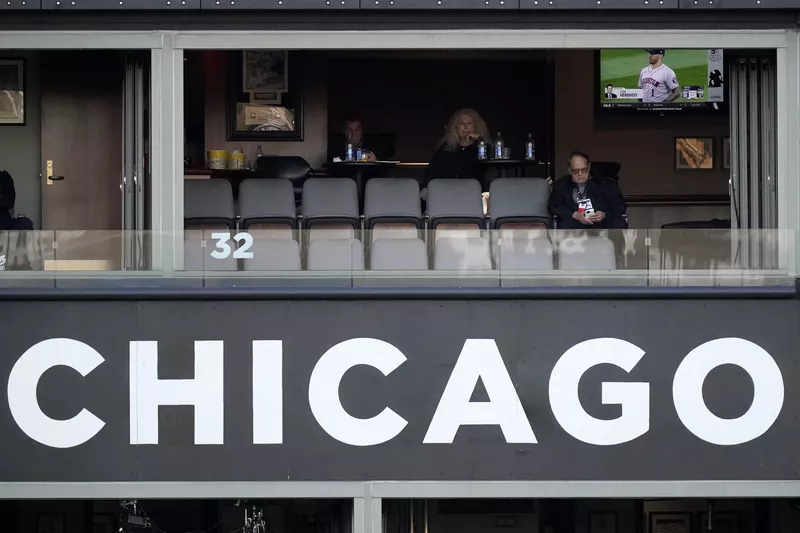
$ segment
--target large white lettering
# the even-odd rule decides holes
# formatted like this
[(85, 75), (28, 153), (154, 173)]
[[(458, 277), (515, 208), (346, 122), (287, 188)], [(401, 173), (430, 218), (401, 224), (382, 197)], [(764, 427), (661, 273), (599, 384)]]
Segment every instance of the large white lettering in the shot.
[(549, 389), (551, 408), (557, 420), (564, 430), (577, 439), (590, 444), (601, 445), (614, 445), (630, 441), (646, 433), (649, 428), (649, 383), (602, 383), (602, 404), (621, 404), (622, 415), (615, 420), (603, 420), (590, 416), (581, 405), (578, 392), (578, 386), (581, 378), (588, 369), (601, 364), (610, 364), (630, 372), (642, 358), (645, 352), (633, 344), (620, 339), (601, 338), (582, 342), (567, 350), (557, 362), (551, 374)]
[[(729, 446), (750, 442), (766, 433), (779, 417), (784, 403), (784, 384), (780, 369), (769, 353), (755, 343), (739, 338), (725, 338), (708, 341), (690, 352), (681, 362), (673, 378), (672, 400), (680, 421), (693, 435), (711, 444)], [(638, 346), (617, 338), (601, 338), (584, 341), (568, 349), (555, 364), (549, 378), (548, 394), (551, 411), (564, 431), (581, 442), (601, 446), (617, 445), (635, 440), (650, 430), (650, 384), (645, 382), (614, 381), (601, 383), (601, 404), (620, 406), (620, 416), (609, 420), (590, 415), (579, 399), (579, 383), (595, 365), (612, 365), (630, 374), (646, 354)], [(158, 344), (154, 341), (130, 342), (129, 379), (129, 435), (131, 445), (159, 444), (158, 414), (160, 406), (194, 406), (194, 443), (201, 445), (224, 443), (224, 341), (195, 341), (194, 346), (194, 376), (189, 379), (158, 379)], [(422, 440), (426, 444), (453, 443), (461, 426), (498, 426), (507, 443), (538, 443), (516, 387), (530, 387), (528, 381), (513, 382), (494, 339), (466, 339)], [(391, 440), (402, 432), (409, 422), (388, 406), (371, 418), (357, 418), (346, 411), (340, 397), (341, 381), (349, 370), (360, 365), (375, 368), (387, 377), (406, 361), (405, 355), (392, 344), (373, 338), (355, 338), (337, 344), (324, 353), (312, 370), (308, 384), (308, 401), (311, 412), (321, 428), (337, 441), (354, 446), (374, 446)], [(105, 361), (95, 349), (74, 339), (55, 338), (39, 342), (23, 353), (9, 372), (7, 390), (9, 410), (17, 426), (34, 441), (53, 448), (72, 448), (91, 440), (106, 424), (86, 408), (64, 421), (47, 416), (38, 402), (37, 390), (44, 374), (53, 367), (67, 366), (85, 377)], [(252, 444), (284, 444), (283, 342), (279, 340), (256, 340), (252, 342)], [(728, 420), (711, 413), (703, 397), (703, 386), (710, 372), (721, 365), (737, 365), (747, 372), (754, 384), (753, 400), (745, 414)], [(470, 401), (480, 381), (484, 385), (489, 401)], [(411, 382), (411, 394), (424, 395), (427, 404), (432, 393)], [(361, 394), (357, 400), (366, 404), (372, 400)], [(237, 364), (239, 376), (247, 375)], [(659, 376), (659, 384), (669, 377)]]
[[(719, 445), (734, 445), (748, 442), (764, 434), (777, 419), (783, 406), (784, 396), (784, 385), (780, 369), (767, 351), (752, 342), (738, 338), (722, 338), (705, 343), (691, 351), (680, 364), (673, 381), (673, 398), (677, 414), (686, 428), (702, 440)], [(703, 383), (712, 369), (725, 364), (738, 365), (750, 375), (754, 386), (754, 396), (749, 411), (735, 419), (725, 419), (718, 417), (709, 410), (703, 398)]]
[(283, 442), (283, 416), (282, 361), (282, 341), (253, 341), (253, 367), (252, 371), (253, 401), (253, 444), (279, 444)]
[(46, 371), (57, 366), (66, 366), (76, 371), (85, 377), (105, 360), (95, 349), (80, 341), (64, 338), (55, 338), (39, 342), (26, 351), (17, 361), (10, 372), (7, 390), (9, 407), (13, 418), (21, 430), (32, 439), (47, 446), (57, 448), (69, 448), (85, 443), (96, 435), (104, 426), (104, 422), (84, 408), (75, 416), (67, 420), (57, 420), (48, 416), (42, 411), (37, 399), (37, 389), (39, 381)]
[(386, 406), (380, 414), (368, 419), (359, 419), (351, 416), (343, 407), (339, 394), (340, 383), (345, 373), (352, 368), (359, 365), (367, 365), (375, 368), (387, 376), (406, 361), (406, 357), (394, 346), (381, 340), (369, 338), (358, 338), (342, 342), (329, 349), (320, 359), (312, 372), (309, 384), (309, 405), (314, 416), (322, 428), (335, 439), (354, 446), (369, 446), (383, 443), (397, 436), (407, 424), (406, 420)]
[[(468, 339), (465, 343), (444, 391), (423, 442), (428, 443), (452, 443), (461, 425), (499, 425), (507, 442), (512, 443), (536, 443), (537, 441), (504, 363), (495, 341), (491, 339)], [(480, 378), (489, 398), (489, 402), (470, 402), (471, 397)]]
[(194, 341), (195, 365), (194, 379), (180, 379), (162, 380), (158, 378), (158, 347), (155, 341), (135, 341), (130, 343), (130, 444), (158, 444), (158, 406), (194, 405), (194, 444), (224, 444), (223, 356), (223, 341)]

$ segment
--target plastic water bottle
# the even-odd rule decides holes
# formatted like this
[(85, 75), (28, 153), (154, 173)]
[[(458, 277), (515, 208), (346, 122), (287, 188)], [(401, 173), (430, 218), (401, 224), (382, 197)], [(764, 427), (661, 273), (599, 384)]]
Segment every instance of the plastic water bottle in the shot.
[(346, 148), (346, 152), (345, 161), (348, 162), (353, 162), (354, 160), (354, 148), (352, 143), (347, 143)]
[(535, 148), (534, 141), (532, 136), (529, 132), (528, 137), (526, 144), (525, 156), (526, 160), (535, 160)]
[(500, 160), (504, 158), (504, 142), (502, 136), (500, 132), (498, 132), (495, 142), (494, 159)]
[(479, 140), (478, 145), (478, 159), (481, 160), (486, 160), (487, 158), (487, 145), (485, 140), (481, 137)]

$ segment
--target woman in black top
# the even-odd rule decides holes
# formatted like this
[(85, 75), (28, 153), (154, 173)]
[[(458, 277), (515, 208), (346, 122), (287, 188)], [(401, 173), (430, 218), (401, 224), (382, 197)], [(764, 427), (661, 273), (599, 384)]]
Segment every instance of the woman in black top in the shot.
[(446, 131), (430, 161), (426, 173), (426, 182), (432, 179), (447, 178), (473, 178), (481, 181), (485, 173), (485, 166), (478, 160), (478, 140), (483, 139), (487, 145), (491, 145), (491, 140), (486, 123), (477, 112), (471, 109), (460, 109), (450, 119), (446, 127)]

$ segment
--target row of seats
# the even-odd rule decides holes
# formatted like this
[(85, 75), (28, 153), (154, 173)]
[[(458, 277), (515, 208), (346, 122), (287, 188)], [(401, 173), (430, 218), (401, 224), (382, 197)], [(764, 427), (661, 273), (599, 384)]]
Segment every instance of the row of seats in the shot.
[[(408, 237), (417, 237), (416, 230), (424, 228), (437, 229), (443, 225), (473, 228), (551, 227), (547, 206), (550, 189), (546, 181), (539, 178), (516, 178), (498, 179), (491, 182), (488, 219), (484, 214), (481, 186), (476, 179), (439, 179), (430, 181), (427, 187), (426, 212), (422, 213), (419, 182), (409, 178), (375, 178), (368, 181), (365, 187), (363, 218), (359, 210), (359, 199), (355, 182), (348, 178), (309, 178), (303, 184), (299, 214), (296, 208), (293, 187), (289, 179), (246, 179), (240, 185), (237, 206), (229, 182), (221, 179), (186, 180), (184, 214), (186, 228), (228, 227), (245, 230), (331, 227), (373, 230), (372, 241), (379, 239), (383, 230), (391, 229), (394, 235), (405, 228)], [(354, 237), (355, 233), (349, 232), (344, 237)]]
[[(361, 240), (349, 238), (319, 238), (309, 242), (305, 259), (305, 271), (358, 271), (367, 269), (379, 271), (416, 270), (479, 271), (491, 270), (542, 271), (557, 269), (564, 270), (616, 270), (615, 245), (605, 236), (583, 236), (560, 238), (556, 250), (548, 238), (513, 239), (492, 241), (486, 238), (443, 237), (435, 241), (430, 259), (426, 243), (418, 238), (382, 238), (373, 242), (366, 253)], [(251, 258), (239, 260), (232, 254), (219, 260), (210, 254), (214, 241), (207, 231), (187, 231), (185, 271), (232, 271), (241, 270), (255, 272), (297, 271), (304, 270), (300, 247), (295, 239), (255, 238), (247, 250), (253, 254)]]

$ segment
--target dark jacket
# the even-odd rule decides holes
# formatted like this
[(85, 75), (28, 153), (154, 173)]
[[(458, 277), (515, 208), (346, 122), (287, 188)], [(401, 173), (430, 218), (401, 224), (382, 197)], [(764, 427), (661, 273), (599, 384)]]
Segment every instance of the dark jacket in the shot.
[(16, 195), (15, 191), (14, 182), (10, 174), (3, 169), (0, 173), (0, 229), (10, 229), (12, 224), (12, 219), (11, 212), (14, 208)]
[[(595, 211), (604, 211), (608, 220), (617, 220), (626, 213), (627, 207), (619, 187), (615, 179), (611, 178), (601, 178), (591, 177), (586, 183), (585, 196), (589, 198)], [(559, 179), (554, 183), (548, 203), (548, 209), (551, 215), (564, 219), (569, 219), (578, 208), (573, 193), (577, 188), (570, 174)]]
[(477, 179), (482, 182), (482, 187), (486, 190), (483, 183), (486, 167), (478, 158), (478, 146), (476, 142), (466, 147), (459, 148), (454, 151), (448, 151), (445, 145), (441, 146), (433, 155), (426, 170), (426, 182), (432, 179), (441, 179), (472, 178)]

